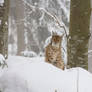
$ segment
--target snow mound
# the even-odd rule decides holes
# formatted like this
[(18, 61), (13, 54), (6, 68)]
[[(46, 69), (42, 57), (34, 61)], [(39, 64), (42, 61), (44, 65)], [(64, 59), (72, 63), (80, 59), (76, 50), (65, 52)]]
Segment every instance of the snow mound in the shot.
[(21, 54), (22, 56), (29, 57), (36, 57), (38, 55), (33, 51), (29, 51), (25, 50), (27, 51), (22, 51)]
[(9, 57), (8, 61), (7, 59), (8, 65), (9, 67), (4, 69), (2, 74), (0, 78), (0, 88), (1, 92), (55, 92), (55, 89), (58, 92), (77, 92), (77, 88), (78, 88), (78, 92), (92, 92), (92, 74), (85, 70), (81, 68), (74, 68), (63, 71), (57, 68), (52, 65), (45, 62), (44, 61), (44, 57), (27, 58), (25, 57)]

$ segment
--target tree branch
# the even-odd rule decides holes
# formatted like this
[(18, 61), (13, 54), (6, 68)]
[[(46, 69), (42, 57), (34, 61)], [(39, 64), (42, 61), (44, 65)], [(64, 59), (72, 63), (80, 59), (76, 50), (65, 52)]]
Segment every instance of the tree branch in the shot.
[(67, 39), (68, 37), (67, 33), (64, 23), (62, 26), (59, 20), (56, 15), (54, 15), (47, 11), (46, 9), (39, 7), (34, 6), (28, 3), (27, 1), (23, 0), (22, 1), (26, 4), (34, 11), (35, 9), (39, 9), (39, 10), (43, 11), (51, 17), (54, 19), (52, 20), (56, 20), (55, 21), (58, 25), (59, 27), (64, 29)]

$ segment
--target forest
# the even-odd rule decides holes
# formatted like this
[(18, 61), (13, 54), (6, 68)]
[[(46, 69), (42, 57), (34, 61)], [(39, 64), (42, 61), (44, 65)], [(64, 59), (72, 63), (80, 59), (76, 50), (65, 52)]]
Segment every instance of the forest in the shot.
[(92, 82), (92, 0), (0, 0), (0, 92), (91, 92), (92, 90), (92, 86), (91, 88)]

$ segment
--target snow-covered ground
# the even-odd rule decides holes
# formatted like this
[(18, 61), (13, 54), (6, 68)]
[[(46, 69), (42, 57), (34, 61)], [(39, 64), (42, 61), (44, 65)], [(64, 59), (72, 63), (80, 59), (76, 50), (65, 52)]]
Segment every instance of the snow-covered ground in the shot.
[(0, 92), (92, 92), (92, 74), (85, 70), (81, 68), (74, 68), (66, 70), (63, 71), (57, 68), (52, 65), (45, 62), (44, 61), (44, 57), (37, 57), (31, 58), (15, 56), (9, 56), (8, 61), (7, 59), (8, 69), (6, 66), (4, 69), (0, 69)]

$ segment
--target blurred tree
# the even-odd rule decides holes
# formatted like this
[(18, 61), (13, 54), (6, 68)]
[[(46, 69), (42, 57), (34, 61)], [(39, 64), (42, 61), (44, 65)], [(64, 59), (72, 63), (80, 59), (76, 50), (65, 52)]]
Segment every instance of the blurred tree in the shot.
[(17, 30), (17, 55), (20, 55), (22, 50), (23, 52), (25, 48), (24, 35), (24, 4), (22, 0), (16, 0), (16, 16)]
[(0, 4), (0, 53), (4, 55), (5, 57), (6, 59), (8, 55), (8, 22), (9, 8), (9, 0), (4, 0), (4, 3)]
[(90, 19), (91, 9), (90, 0), (71, 0), (70, 15), (70, 29), (69, 33), (68, 48), (68, 63), (69, 67), (81, 67), (87, 69), (88, 69), (88, 46), (90, 34), (89, 26), (90, 24)]

